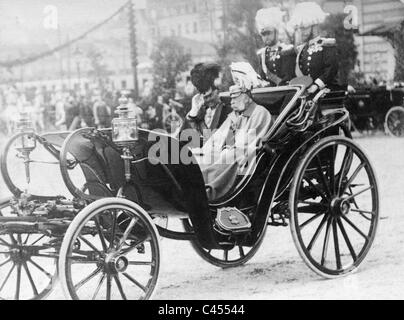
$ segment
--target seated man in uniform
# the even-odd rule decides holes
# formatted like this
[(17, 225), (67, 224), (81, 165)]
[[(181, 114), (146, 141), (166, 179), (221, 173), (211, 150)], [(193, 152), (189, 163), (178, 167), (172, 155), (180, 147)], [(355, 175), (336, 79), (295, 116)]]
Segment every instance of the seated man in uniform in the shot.
[(258, 31), (262, 38), (265, 47), (261, 49), (257, 52), (259, 60), (259, 67), (258, 72), (262, 79), (267, 82), (263, 86), (278, 86), (287, 85), (288, 82), (295, 77), (295, 66), (296, 54), (293, 45), (288, 45), (280, 41), (279, 35), (284, 25), (283, 18), (284, 12), (278, 7), (273, 7), (269, 8), (264, 8), (259, 10), (256, 15), (256, 26)]
[(236, 181), (238, 175), (244, 175), (247, 169), (255, 159), (256, 151), (262, 144), (262, 139), (268, 132), (271, 125), (271, 114), (262, 106), (258, 105), (252, 100), (251, 93), (252, 88), (259, 85), (258, 76), (249, 64), (243, 63), (234, 63), (231, 67), (234, 81), (236, 84), (230, 88), (231, 106), (233, 110), (229, 115), (224, 123), (210, 138), (202, 148), (193, 150), (201, 169), (204, 179), (209, 200), (213, 200), (225, 195), (232, 188)]
[(324, 38), (320, 36), (320, 30), (319, 25), (324, 22), (328, 14), (324, 12), (318, 4), (313, 2), (304, 2), (297, 4), (289, 22), (290, 27), (296, 29), (297, 33), (300, 37), (300, 44), (296, 48), (297, 52), (296, 67), (296, 76), (310, 76), (314, 82), (308, 89), (308, 93), (312, 94), (326, 87), (332, 90), (340, 90), (341, 88), (338, 79), (338, 72), (339, 70), (336, 40), (333, 38)]

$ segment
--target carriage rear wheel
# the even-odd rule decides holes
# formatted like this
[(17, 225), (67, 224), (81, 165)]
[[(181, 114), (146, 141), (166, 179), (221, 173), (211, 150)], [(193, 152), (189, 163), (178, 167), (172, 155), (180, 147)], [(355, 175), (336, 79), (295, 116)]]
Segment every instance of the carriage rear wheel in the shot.
[[(211, 264), (221, 268), (231, 268), (240, 266), (248, 262), (255, 255), (262, 243), (265, 237), (266, 229), (257, 240), (255, 244), (251, 247), (248, 247), (240, 245), (231, 245), (226, 249), (206, 249), (200, 245), (197, 240), (192, 240), (191, 245), (196, 252), (202, 259)], [(183, 220), (184, 229), (188, 232), (194, 231), (189, 221), (190, 220)]]
[[(5, 229), (0, 233), (0, 300), (38, 300), (46, 298), (51, 292), (57, 279), (57, 263), (58, 255), (57, 250), (52, 242), (52, 238), (45, 234), (40, 232), (34, 233), (17, 232)], [(2, 218), (7, 217), (11, 210), (3, 205), (0, 207), (2, 214)]]
[(353, 141), (346, 138), (336, 136), (326, 138), (315, 144), (303, 157), (295, 173), (290, 192), (289, 206), (291, 211), (291, 228), (293, 239), (301, 256), (307, 265), (316, 273), (326, 278), (336, 278), (350, 273), (356, 270), (363, 261), (368, 253), (374, 240), (379, 218), (379, 204), (377, 182), (373, 169), (366, 155)]
[(400, 106), (396, 106), (396, 107), (391, 108), (386, 115), (385, 122), (385, 131), (390, 135), (394, 137), (404, 137), (404, 107)]
[(147, 213), (139, 206), (125, 199), (113, 198), (106, 198), (92, 203), (79, 213), (68, 228), (61, 247), (59, 267), (62, 286), (67, 296), (73, 299), (139, 300), (150, 299), (157, 285), (160, 263), (160, 252), (159, 237), (156, 227)]

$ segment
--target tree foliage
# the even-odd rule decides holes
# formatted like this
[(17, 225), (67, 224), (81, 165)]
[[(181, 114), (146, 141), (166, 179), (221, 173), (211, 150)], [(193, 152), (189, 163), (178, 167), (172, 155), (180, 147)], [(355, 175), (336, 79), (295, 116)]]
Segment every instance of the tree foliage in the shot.
[(399, 26), (390, 32), (385, 36), (389, 42), (390, 42), (393, 47), (395, 51), (395, 57), (396, 62), (394, 79), (397, 81), (403, 81), (404, 79), (404, 20)]
[(176, 89), (177, 79), (181, 74), (189, 69), (191, 62), (191, 54), (185, 52), (184, 48), (173, 38), (163, 38), (158, 44), (152, 54), (151, 59), (153, 63), (153, 96), (160, 95), (169, 91), (173, 91)]
[(258, 58), (256, 53), (258, 48), (262, 45), (262, 41), (256, 31), (255, 22), (255, 17), (258, 10), (263, 7), (261, 0), (251, 0), (247, 1), (243, 0), (224, 0), (225, 9), (225, 13), (223, 17), (223, 21), (224, 31), (218, 45), (216, 45), (216, 49), (219, 60), (224, 70), (224, 86), (227, 87), (231, 84), (231, 78), (229, 69), (229, 65), (232, 61), (239, 60), (244, 60), (249, 62), (254, 68), (258, 67)]
[(102, 88), (103, 88), (105, 79), (109, 78), (108, 77), (111, 73), (108, 69), (103, 60), (103, 56), (102, 52), (98, 49), (94, 47), (91, 47), (87, 53), (87, 57), (89, 60), (91, 69), (88, 72), (88, 76), (93, 78), (98, 85)]
[(337, 44), (338, 50), (339, 72), (339, 79), (341, 84), (345, 84), (348, 83), (348, 80), (355, 67), (357, 59), (358, 53), (355, 42), (354, 37), (352, 30), (349, 30), (344, 27), (345, 14), (335, 14), (327, 17), (327, 19), (322, 26), (325, 36), (331, 37), (335, 37)]

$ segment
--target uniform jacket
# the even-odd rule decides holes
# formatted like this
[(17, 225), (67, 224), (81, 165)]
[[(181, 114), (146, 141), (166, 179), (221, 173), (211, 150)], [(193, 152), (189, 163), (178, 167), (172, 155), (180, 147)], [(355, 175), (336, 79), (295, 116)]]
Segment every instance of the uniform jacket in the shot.
[(296, 48), (298, 52), (296, 62), (296, 76), (311, 76), (314, 82), (318, 85), (320, 89), (327, 87), (331, 89), (334, 87), (338, 87), (338, 82), (337, 78), (338, 74), (338, 63), (336, 41), (332, 38), (322, 38), (318, 37)]
[(262, 79), (270, 82), (273, 86), (284, 85), (289, 81), (295, 77), (295, 72), (296, 54), (293, 46), (291, 45), (280, 44), (270, 47), (266, 47), (261, 49), (257, 52), (259, 59), (259, 67), (258, 72)]

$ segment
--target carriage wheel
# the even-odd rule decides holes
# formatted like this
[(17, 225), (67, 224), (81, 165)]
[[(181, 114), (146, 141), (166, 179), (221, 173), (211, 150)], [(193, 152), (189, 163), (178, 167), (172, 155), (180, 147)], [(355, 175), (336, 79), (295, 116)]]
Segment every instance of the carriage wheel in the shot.
[(404, 137), (404, 107), (398, 106), (390, 109), (386, 115), (385, 122), (385, 129), (388, 134), (394, 137)]
[[(256, 253), (262, 243), (266, 233), (266, 228), (260, 237), (252, 247), (248, 247), (237, 245), (229, 245), (229, 249), (206, 249), (200, 245), (197, 240), (192, 240), (191, 245), (198, 255), (204, 260), (211, 264), (221, 268), (231, 268), (240, 266), (248, 262)], [(194, 231), (189, 221), (190, 220), (183, 220), (184, 229), (188, 232)]]
[[(17, 187), (11, 179), (9, 170), (8, 165), (11, 164), (18, 159), (20, 162), (24, 163), (22, 159), (19, 159), (15, 156), (11, 162), (9, 156), (10, 151), (17, 153), (15, 148), (17, 143), (18, 143), (23, 139), (33, 141), (31, 140), (36, 140), (36, 135), (32, 133), (18, 133), (9, 139), (3, 150), (2, 154), (1, 152), (0, 165), (1, 173), (4, 181), (7, 187), (13, 195), (18, 196), (22, 193), (21, 189)], [(28, 167), (30, 164), (28, 162)]]
[(326, 138), (318, 142), (305, 154), (296, 171), (290, 191), (289, 205), (291, 212), (291, 230), (294, 241), (301, 256), (307, 265), (316, 273), (327, 278), (334, 278), (348, 274), (356, 270), (366, 256), (375, 238), (379, 215), (379, 204), (377, 182), (371, 165), (367, 157), (359, 147), (352, 141), (346, 138), (336, 136)]
[(0, 299), (15, 300), (38, 300), (46, 298), (52, 290), (57, 277), (57, 252), (50, 242), (51, 238), (44, 234), (40, 233), (15, 233), (5, 231), (0, 236)]
[(138, 299), (150, 299), (157, 285), (160, 262), (160, 255), (159, 236), (155, 226), (146, 212), (139, 206), (125, 199), (113, 198), (107, 198), (94, 202), (79, 213), (68, 228), (61, 247), (59, 265), (61, 282), (66, 295), (74, 299), (104, 299), (108, 300), (115, 299), (131, 300)]

